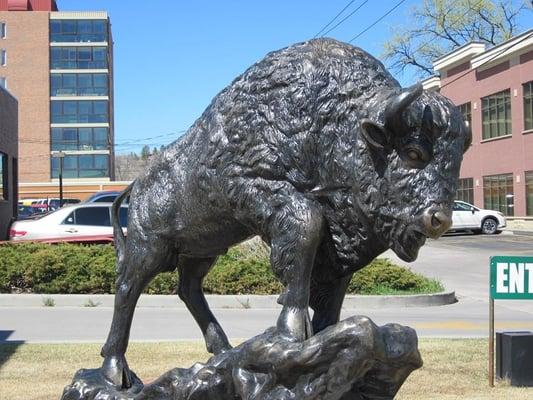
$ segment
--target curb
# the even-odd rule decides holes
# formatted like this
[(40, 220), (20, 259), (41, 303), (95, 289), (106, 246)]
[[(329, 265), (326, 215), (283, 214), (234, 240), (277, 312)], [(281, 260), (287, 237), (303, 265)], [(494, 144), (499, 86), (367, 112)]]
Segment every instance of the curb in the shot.
[[(53, 307), (83, 307), (87, 308), (102, 307), (113, 307), (114, 295), (62, 294), (0, 294), (0, 307), (45, 307), (45, 302), (53, 302)], [(367, 295), (346, 295), (343, 305), (343, 309), (365, 308), (423, 307), (447, 305), (456, 302), (455, 291), (423, 295), (401, 295), (389, 296)], [(281, 307), (277, 302), (278, 295), (206, 295), (206, 299), (213, 309), (273, 309)], [(142, 294), (136, 307), (147, 308), (167, 308), (186, 309), (185, 305), (177, 295), (150, 295)]]
[(533, 232), (532, 231), (518, 230), (514, 229), (516, 230), (512, 230), (512, 233), (515, 235), (532, 236), (533, 236)]

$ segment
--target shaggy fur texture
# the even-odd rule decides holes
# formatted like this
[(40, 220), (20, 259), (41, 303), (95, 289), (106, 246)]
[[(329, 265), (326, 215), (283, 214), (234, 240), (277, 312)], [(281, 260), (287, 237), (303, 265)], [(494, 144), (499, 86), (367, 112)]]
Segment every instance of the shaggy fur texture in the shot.
[[(331, 39), (317, 39), (271, 53), (249, 69), (218, 95), (186, 135), (159, 155), (145, 175), (137, 182), (133, 197), (140, 197), (149, 221), (143, 227), (163, 232), (175, 238), (180, 252), (180, 224), (172, 225), (171, 220), (182, 220), (187, 211), (180, 193), (187, 190), (197, 206), (199, 198), (206, 200), (202, 206), (241, 224), (249, 234), (259, 234), (269, 243), (268, 220), (279, 202), (283, 203), (295, 191), (317, 203), (328, 222), (329, 236), (339, 259), (329, 266), (340, 275), (354, 272), (385, 249), (398, 247), (404, 227), (432, 203), (451, 206), (465, 139), (460, 112), (448, 101), (436, 93), (426, 93), (403, 114), (417, 136), (425, 106), (430, 105), (438, 134), (433, 143), (434, 160), (424, 170), (413, 170), (404, 166), (397, 150), (403, 139), (398, 132), (393, 147), (383, 152), (373, 152), (360, 135), (360, 120), (367, 118), (383, 124), (383, 113), (387, 100), (400, 92), (400, 86), (378, 61), (362, 50)], [(151, 199), (141, 199), (151, 194), (148, 190), (162, 180), (167, 181), (165, 194)], [(160, 216), (156, 215), (163, 199), (166, 203)], [(186, 182), (185, 188), (176, 182)], [(164, 214), (169, 209), (173, 215)]]

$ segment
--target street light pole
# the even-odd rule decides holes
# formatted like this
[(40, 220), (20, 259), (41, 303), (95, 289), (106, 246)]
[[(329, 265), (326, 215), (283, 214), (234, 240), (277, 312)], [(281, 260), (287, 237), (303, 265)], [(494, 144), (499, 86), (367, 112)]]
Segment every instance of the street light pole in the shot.
[(59, 207), (60, 209), (63, 205), (63, 183), (62, 179), (63, 167), (63, 160), (65, 156), (65, 154), (63, 151), (59, 151), (52, 154), (53, 158), (59, 158)]

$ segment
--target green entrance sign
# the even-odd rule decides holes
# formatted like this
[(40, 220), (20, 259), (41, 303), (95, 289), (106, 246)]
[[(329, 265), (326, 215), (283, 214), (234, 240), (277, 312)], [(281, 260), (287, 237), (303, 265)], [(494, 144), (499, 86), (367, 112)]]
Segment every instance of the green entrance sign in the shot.
[(533, 299), (533, 257), (509, 256), (494, 256), (490, 258), (490, 282), (489, 305), (489, 386), (494, 387), (494, 299), (521, 300)]
[(514, 299), (518, 300), (533, 299), (533, 257), (505, 256), (493, 256), (490, 260), (490, 295), (492, 299)]

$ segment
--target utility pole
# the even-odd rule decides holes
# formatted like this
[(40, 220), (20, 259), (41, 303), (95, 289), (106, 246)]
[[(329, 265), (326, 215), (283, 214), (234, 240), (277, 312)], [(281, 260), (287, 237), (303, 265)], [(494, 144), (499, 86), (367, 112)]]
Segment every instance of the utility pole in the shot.
[(63, 205), (63, 184), (62, 180), (63, 168), (63, 160), (66, 154), (66, 153), (62, 151), (57, 151), (59, 152), (55, 152), (51, 155), (55, 158), (59, 158), (59, 207), (60, 209)]

